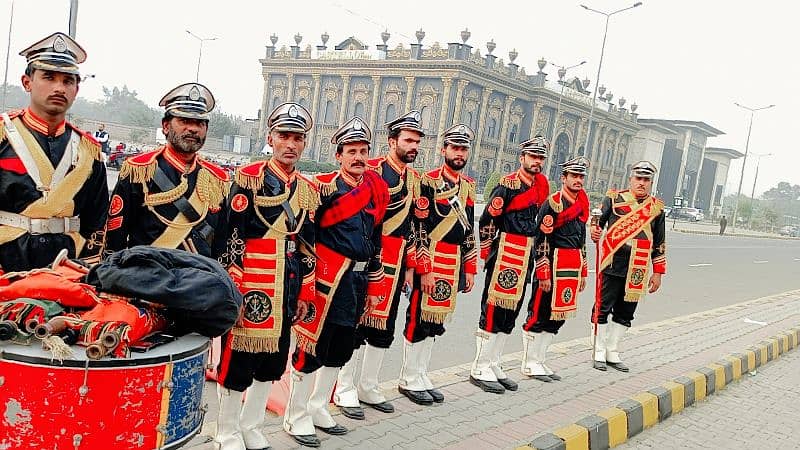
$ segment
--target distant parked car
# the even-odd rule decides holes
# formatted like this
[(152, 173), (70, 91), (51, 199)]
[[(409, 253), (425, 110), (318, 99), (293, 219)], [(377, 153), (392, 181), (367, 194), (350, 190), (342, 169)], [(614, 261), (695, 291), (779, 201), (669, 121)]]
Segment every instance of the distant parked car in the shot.
[(800, 232), (800, 227), (789, 225), (783, 227), (778, 231), (779, 235), (786, 236), (797, 236)]
[(696, 208), (686, 207), (681, 208), (676, 208), (671, 211), (671, 218), (681, 219), (695, 222), (704, 220), (704, 215), (702, 211)]

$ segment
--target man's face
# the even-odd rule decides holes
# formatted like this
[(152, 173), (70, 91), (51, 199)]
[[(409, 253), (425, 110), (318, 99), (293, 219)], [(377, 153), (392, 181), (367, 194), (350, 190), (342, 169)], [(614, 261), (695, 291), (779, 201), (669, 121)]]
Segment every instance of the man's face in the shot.
[(295, 132), (271, 131), (268, 136), (268, 143), (273, 150), (273, 154), (272, 158), (281, 165), (288, 168), (293, 168), (296, 162), (299, 160), (306, 145), (305, 134)]
[(168, 143), (178, 152), (190, 154), (196, 153), (203, 146), (206, 139), (207, 127), (207, 121), (204, 120), (178, 117), (173, 117), (168, 121), (162, 121), (162, 127)]
[(568, 172), (562, 175), (561, 178), (562, 185), (570, 192), (574, 194), (582, 190), (584, 185), (585, 175), (581, 174), (576, 174)]
[(100, 124), (99, 127), (99, 131), (103, 131), (105, 127), (104, 124)]
[(630, 179), (630, 189), (634, 194), (638, 198), (642, 198), (650, 194), (652, 185), (652, 179), (644, 177), (636, 176), (632, 176)]
[(541, 173), (545, 158), (542, 156), (537, 155), (533, 155), (529, 153), (525, 153), (520, 156), (520, 164), (522, 169), (528, 174), (533, 175)]
[(459, 171), (463, 169), (466, 164), (469, 152), (469, 147), (455, 145), (448, 143), (442, 148), (441, 152), (444, 157), (445, 163), (448, 167), (455, 171)]
[(351, 143), (343, 144), (341, 153), (336, 153), (336, 159), (339, 163), (343, 171), (350, 176), (357, 179), (361, 177), (366, 169), (366, 162), (369, 156), (369, 145), (364, 142), (355, 142)]
[(388, 142), (390, 149), (394, 154), (397, 159), (407, 164), (413, 163), (418, 155), (418, 150), (421, 139), (420, 133), (410, 130), (401, 130), (397, 138), (390, 138)]
[(21, 81), (25, 90), (30, 93), (30, 101), (32, 110), (39, 115), (56, 116), (65, 115), (73, 103), (77, 95), (79, 87), (79, 79), (77, 75), (39, 69), (35, 69), (31, 76), (23, 75)]

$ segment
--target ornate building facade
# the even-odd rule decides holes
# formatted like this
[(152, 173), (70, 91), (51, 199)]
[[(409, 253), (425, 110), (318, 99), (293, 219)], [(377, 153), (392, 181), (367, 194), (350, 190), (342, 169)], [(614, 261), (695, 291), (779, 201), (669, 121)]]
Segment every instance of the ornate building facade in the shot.
[[(272, 108), (286, 101), (297, 101), (311, 110), (315, 123), (309, 135), (305, 158), (321, 161), (334, 161), (330, 135), (348, 118), (355, 115), (365, 120), (373, 130), (373, 155), (387, 150), (387, 133), (382, 124), (411, 109), (420, 110), (426, 134), (415, 166), (422, 170), (440, 164), (441, 133), (454, 122), (466, 123), (477, 132), (466, 173), (476, 178), (481, 190), (491, 172), (511, 172), (518, 167), (518, 144), (539, 133), (552, 140), (551, 156), (546, 163), (547, 174), (557, 179), (559, 163), (574, 155), (585, 155), (593, 162), (587, 187), (601, 191), (624, 184), (627, 177), (628, 150), (639, 129), (635, 103), (627, 109), (624, 97), (612, 104), (613, 95), (601, 86), (592, 115), (592, 127), (588, 124), (592, 103), (592, 93), (586, 88), (590, 80), (568, 79), (562, 70), (557, 81), (547, 80), (546, 61), (538, 61), (539, 71), (530, 75), (514, 62), (518, 56), (516, 51), (509, 52), (507, 63), (493, 54), (495, 42), (487, 42), (485, 54), (468, 44), (470, 32), (461, 32), (461, 42), (423, 46), (424, 31), (416, 32), (417, 43), (388, 47), (389, 33), (381, 33), (382, 44), (371, 47), (351, 36), (332, 48), (327, 47), (328, 34), (321, 35), (322, 45), (301, 47), (302, 35), (294, 35), (295, 45), (277, 47), (278, 37), (273, 35), (261, 63), (264, 82), (259, 136), (265, 136), (265, 117)], [(588, 132), (590, 144), (585, 148)]]

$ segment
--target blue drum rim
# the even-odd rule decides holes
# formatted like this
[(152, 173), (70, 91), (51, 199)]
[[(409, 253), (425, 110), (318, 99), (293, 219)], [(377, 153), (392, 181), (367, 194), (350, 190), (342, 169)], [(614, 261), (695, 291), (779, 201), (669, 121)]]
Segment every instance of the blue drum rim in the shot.
[(13, 361), (44, 366), (83, 368), (87, 367), (87, 361), (89, 368), (135, 367), (150, 365), (172, 361), (173, 362), (201, 354), (209, 349), (210, 343), (210, 339), (204, 341), (204, 343), (198, 347), (176, 353), (155, 357), (135, 358), (117, 358), (96, 360), (76, 360), (66, 359), (62, 361), (52, 360), (50, 358), (18, 354), (0, 350), (0, 362), (5, 361)]

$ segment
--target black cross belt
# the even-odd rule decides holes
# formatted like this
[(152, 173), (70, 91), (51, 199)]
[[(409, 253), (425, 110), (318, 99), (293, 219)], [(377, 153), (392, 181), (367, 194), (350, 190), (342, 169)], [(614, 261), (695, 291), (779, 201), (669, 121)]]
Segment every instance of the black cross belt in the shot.
[[(200, 220), (201, 216), (182, 194), (179, 198), (172, 203), (190, 222), (196, 222)], [(161, 168), (157, 164), (153, 180), (162, 192), (166, 192), (176, 188), (176, 187)], [(215, 230), (204, 220), (194, 227), (203, 240), (210, 244)]]

